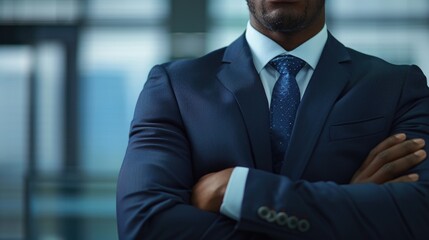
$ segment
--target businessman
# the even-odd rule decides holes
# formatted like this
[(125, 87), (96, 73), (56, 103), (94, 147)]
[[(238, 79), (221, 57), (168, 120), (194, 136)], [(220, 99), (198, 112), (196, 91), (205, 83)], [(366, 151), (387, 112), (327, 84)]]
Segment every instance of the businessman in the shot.
[(345, 47), (330, 34), (325, 24), (325, 0), (247, 0), (251, 17), (245, 33), (229, 46), (197, 59), (178, 61), (155, 66), (152, 70), (138, 101), (131, 127), (129, 144), (118, 180), (117, 209), (119, 239), (402, 239), (428, 239), (429, 232), (429, 161), (425, 161), (429, 136), (429, 92), (425, 77), (417, 66), (397, 66)]

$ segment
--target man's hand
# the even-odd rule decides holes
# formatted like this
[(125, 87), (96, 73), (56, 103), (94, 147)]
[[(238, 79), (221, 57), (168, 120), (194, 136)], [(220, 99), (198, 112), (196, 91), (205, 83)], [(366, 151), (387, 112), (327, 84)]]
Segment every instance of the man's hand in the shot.
[(379, 144), (371, 151), (361, 167), (357, 170), (350, 183), (368, 183), (370, 182), (380, 184), (388, 182), (414, 182), (418, 180), (419, 176), (416, 174), (410, 174), (404, 175), (408, 170), (422, 162), (426, 157), (426, 152), (422, 149), (425, 145), (425, 141), (422, 139), (416, 139), (406, 140), (406, 134), (397, 134), (388, 138)]
[(202, 210), (214, 212), (219, 212), (224, 196), (226, 189), (228, 183), (233, 170), (233, 168), (229, 168), (218, 172), (208, 174), (202, 177), (196, 184), (193, 188), (191, 201), (194, 206)]

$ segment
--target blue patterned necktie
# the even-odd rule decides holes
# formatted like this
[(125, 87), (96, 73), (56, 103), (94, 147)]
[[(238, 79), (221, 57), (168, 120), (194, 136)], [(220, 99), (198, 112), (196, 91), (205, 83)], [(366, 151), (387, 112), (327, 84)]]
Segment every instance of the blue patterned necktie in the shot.
[(305, 64), (304, 61), (291, 55), (280, 55), (270, 61), (270, 65), (274, 67), (281, 75), (275, 84), (272, 94), (270, 109), (271, 137), (271, 141), (273, 157), (273, 162), (275, 171), (280, 171), (284, 156), (290, 140), (297, 110), (300, 102), (300, 91), (296, 81), (296, 76)]

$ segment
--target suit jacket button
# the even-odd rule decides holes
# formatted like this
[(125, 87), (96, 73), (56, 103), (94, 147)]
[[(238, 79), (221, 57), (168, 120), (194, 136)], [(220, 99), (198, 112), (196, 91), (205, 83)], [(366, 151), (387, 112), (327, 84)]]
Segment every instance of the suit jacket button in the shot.
[(266, 220), (270, 212), (270, 209), (268, 207), (264, 206), (263, 206), (258, 209), (258, 213), (259, 217), (260, 217), (265, 220)]
[(288, 215), (286, 213), (282, 212), (281, 212), (279, 213), (278, 213), (276, 217), (276, 221), (278, 225), (283, 226), (287, 224), (288, 222)]
[(288, 218), (288, 227), (291, 229), (296, 229), (298, 225), (298, 218), (294, 216), (292, 216)]
[(305, 220), (300, 220), (298, 223), (298, 227), (299, 231), (304, 232), (306, 232), (310, 229), (310, 225), (309, 221)]

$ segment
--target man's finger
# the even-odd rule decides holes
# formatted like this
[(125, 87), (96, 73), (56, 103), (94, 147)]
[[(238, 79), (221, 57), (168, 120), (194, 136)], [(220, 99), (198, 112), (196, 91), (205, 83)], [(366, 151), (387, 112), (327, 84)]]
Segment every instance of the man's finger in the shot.
[(406, 140), (406, 136), (404, 133), (400, 133), (391, 136), (386, 139), (380, 143), (373, 149), (372, 149), (367, 158), (362, 165), (360, 169), (365, 169), (373, 160), (377, 155), (383, 151), (384, 151), (393, 146)]
[[(366, 168), (366, 174), (370, 176), (374, 174), (381, 169), (385, 168), (396, 167), (397, 163), (393, 164), (395, 162), (405, 157), (411, 160), (415, 159), (412, 154), (424, 147), (425, 143), (423, 139), (411, 139), (413, 140), (408, 140), (395, 145), (383, 151), (376, 155)], [(404, 170), (403, 168), (400, 169)]]
[(414, 173), (415, 174), (411, 174), (399, 177), (390, 181), (388, 181), (388, 183), (392, 183), (407, 182), (415, 182), (419, 180), (419, 175)]
[(384, 183), (396, 178), (397, 176), (402, 174), (420, 163), (425, 159), (427, 154), (424, 150), (418, 150), (418, 151), (396, 160), (385, 164), (379, 168), (380, 169), (373, 174), (372, 180), (377, 183)]

